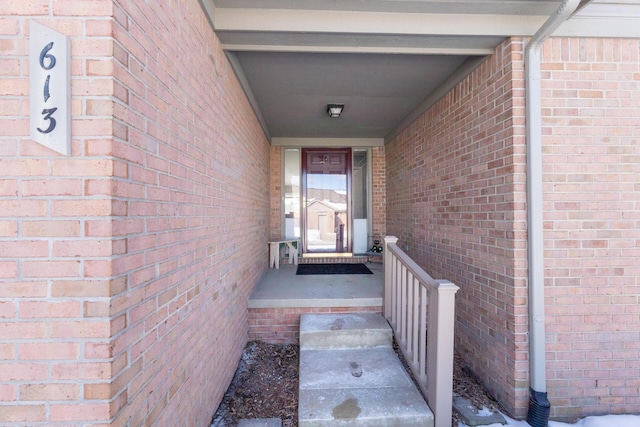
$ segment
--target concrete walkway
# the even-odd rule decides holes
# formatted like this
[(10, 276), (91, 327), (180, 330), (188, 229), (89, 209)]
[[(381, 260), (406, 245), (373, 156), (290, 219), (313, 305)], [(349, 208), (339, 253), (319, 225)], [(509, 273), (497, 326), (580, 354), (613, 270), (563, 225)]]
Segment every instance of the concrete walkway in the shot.
[(401, 364), (392, 347), (392, 330), (380, 314), (307, 314), (301, 316), (300, 333), (300, 360), (299, 427), (359, 426), (377, 426), (432, 427), (434, 422), (433, 414)]

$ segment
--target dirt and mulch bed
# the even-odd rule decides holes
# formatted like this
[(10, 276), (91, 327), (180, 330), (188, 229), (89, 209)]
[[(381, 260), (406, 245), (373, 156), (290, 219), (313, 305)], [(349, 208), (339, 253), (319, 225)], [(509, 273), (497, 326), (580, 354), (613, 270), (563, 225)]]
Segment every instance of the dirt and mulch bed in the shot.
[(212, 427), (235, 427), (240, 419), (267, 418), (281, 418), (283, 427), (297, 426), (299, 349), (298, 345), (275, 345), (253, 340), (245, 347), (238, 367), (230, 385), (213, 419)]
[[(281, 418), (283, 427), (297, 427), (299, 347), (295, 345), (275, 345), (254, 341), (247, 344), (234, 377), (212, 421), (212, 427), (235, 427), (240, 419), (269, 418)], [(498, 409), (498, 405), (473, 376), (462, 359), (457, 354), (454, 360), (454, 382), (453, 389), (454, 395), (465, 397), (478, 409), (485, 407), (493, 411)], [(454, 413), (452, 421), (452, 427), (458, 427), (458, 415)]]

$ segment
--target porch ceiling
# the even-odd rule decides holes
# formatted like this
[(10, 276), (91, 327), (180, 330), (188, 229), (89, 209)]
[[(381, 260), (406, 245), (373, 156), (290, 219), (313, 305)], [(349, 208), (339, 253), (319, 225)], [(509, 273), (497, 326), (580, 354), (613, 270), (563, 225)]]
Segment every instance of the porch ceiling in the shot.
[[(305, 141), (321, 141), (333, 138), (345, 138), (379, 142), (392, 137), (471, 71), (508, 36), (531, 36), (559, 6), (560, 0), (219, 0), (200, 0), (272, 144), (288, 144), (305, 145)], [(584, 0), (582, 7), (556, 34), (567, 36), (640, 37), (640, 6), (638, 0)], [(330, 119), (325, 111), (328, 103), (345, 103), (343, 115), (338, 119)]]

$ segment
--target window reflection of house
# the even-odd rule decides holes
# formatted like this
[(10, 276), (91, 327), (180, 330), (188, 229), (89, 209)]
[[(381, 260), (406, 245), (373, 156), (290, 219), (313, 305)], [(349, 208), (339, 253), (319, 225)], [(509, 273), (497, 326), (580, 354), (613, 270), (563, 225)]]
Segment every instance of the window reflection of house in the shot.
[(309, 189), (309, 193), (310, 197), (307, 202), (307, 236), (309, 245), (314, 249), (319, 250), (333, 250), (342, 251), (346, 250), (345, 246), (346, 238), (344, 234), (344, 226), (347, 222), (347, 213), (346, 192), (333, 190), (319, 189)]

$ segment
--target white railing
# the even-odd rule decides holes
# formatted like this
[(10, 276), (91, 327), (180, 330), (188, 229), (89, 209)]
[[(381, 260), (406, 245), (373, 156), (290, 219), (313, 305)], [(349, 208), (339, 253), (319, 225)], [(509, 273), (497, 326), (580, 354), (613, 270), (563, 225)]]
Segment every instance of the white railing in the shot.
[(391, 236), (385, 237), (384, 260), (385, 283), (384, 288), (384, 315), (393, 329), (397, 341), (435, 417), (435, 427), (450, 427), (452, 412), (453, 365), (454, 348), (455, 294), (459, 288), (450, 281), (433, 279), (404, 252), (396, 245), (398, 238)]

